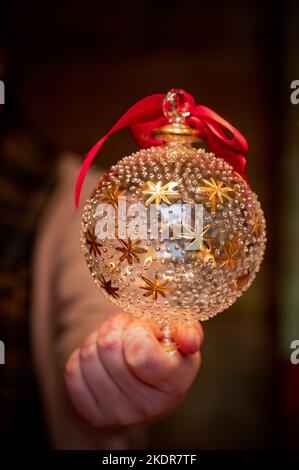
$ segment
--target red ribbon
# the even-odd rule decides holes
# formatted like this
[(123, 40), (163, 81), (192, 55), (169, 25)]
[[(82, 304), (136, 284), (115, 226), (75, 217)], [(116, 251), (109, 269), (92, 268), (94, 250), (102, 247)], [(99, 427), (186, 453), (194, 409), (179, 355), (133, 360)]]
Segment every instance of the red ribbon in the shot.
[[(222, 158), (230, 164), (246, 181), (245, 172), (246, 161), (245, 156), (248, 151), (248, 145), (246, 140), (238, 130), (209, 108), (201, 105), (196, 105), (194, 98), (189, 94), (184, 92), (185, 101), (180, 110), (190, 115), (186, 119), (186, 124), (197, 130), (198, 137), (204, 140), (212, 152), (217, 156)], [(107, 134), (102, 137), (92, 148), (88, 153), (82, 165), (77, 179), (75, 191), (75, 201), (76, 207), (78, 207), (81, 191), (86, 174), (93, 160), (107, 139), (114, 133), (125, 127), (130, 127), (133, 136), (139, 147), (144, 148), (154, 146), (165, 145), (162, 141), (153, 136), (153, 131), (158, 128), (166, 124), (168, 121), (163, 114), (163, 106), (164, 94), (155, 94), (144, 98), (131, 107), (116, 123)]]

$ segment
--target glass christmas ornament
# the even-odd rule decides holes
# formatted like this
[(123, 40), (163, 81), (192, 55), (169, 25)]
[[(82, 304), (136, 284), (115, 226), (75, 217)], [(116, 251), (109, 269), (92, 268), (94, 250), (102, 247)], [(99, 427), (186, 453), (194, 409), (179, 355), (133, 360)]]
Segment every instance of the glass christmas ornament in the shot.
[(192, 122), (184, 91), (175, 89), (169, 92), (163, 100), (164, 125), (154, 129), (152, 135), (163, 144), (143, 149), (123, 158), (102, 177), (84, 207), (82, 220), (81, 241), (84, 256), (94, 281), (103, 293), (114, 303), (137, 318), (158, 322), (163, 329), (181, 321), (207, 320), (230, 306), (250, 285), (260, 267), (265, 248), (265, 220), (258, 198), (244, 178), (218, 152), (217, 156), (203, 148), (195, 148), (194, 144), (200, 143), (199, 134), (187, 121)]

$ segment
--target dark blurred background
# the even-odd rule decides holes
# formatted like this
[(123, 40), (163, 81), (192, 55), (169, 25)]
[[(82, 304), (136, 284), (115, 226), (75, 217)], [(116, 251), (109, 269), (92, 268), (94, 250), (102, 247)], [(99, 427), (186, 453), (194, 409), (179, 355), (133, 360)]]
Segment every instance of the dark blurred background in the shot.
[[(32, 165), (36, 165), (35, 178), (39, 178), (40, 169), (52, 171), (60, 149), (67, 149), (82, 156), (112, 126), (120, 115), (139, 99), (151, 93), (166, 92), (173, 87), (182, 87), (194, 95), (197, 101), (210, 107), (238, 128), (248, 138), (250, 149), (247, 160), (247, 175), (262, 204), (267, 221), (268, 243), (265, 261), (253, 285), (232, 308), (204, 324), (206, 335), (201, 373), (185, 401), (169, 416), (150, 426), (150, 446), (157, 448), (219, 448), (223, 449), (299, 447), (299, 367), (290, 363), (290, 342), (299, 338), (299, 207), (298, 162), (299, 104), (295, 106), (290, 103), (290, 82), (299, 78), (299, 6), (297, 1), (265, 3), (254, 1), (233, 2), (171, 1), (123, 2), (119, 4), (104, 2), (45, 1), (34, 4), (30, 1), (1, 3), (0, 62), (0, 77), (6, 84), (6, 103), (0, 113), (0, 132), (2, 136), (12, 135), (20, 129), (36, 135), (47, 144), (42, 163), (37, 157)], [(107, 143), (98, 164), (107, 169), (119, 159), (136, 148), (128, 131), (122, 131)], [(16, 165), (1, 161), (1, 197), (7, 200), (10, 189), (6, 177), (8, 171), (15, 172)], [(8, 278), (4, 266), (1, 272), (1, 312), (9, 310)], [(1, 207), (1, 223), (7, 225), (5, 210)], [(0, 330), (0, 338), (5, 341), (5, 332)], [(8, 230), (15, 231), (12, 223)]]

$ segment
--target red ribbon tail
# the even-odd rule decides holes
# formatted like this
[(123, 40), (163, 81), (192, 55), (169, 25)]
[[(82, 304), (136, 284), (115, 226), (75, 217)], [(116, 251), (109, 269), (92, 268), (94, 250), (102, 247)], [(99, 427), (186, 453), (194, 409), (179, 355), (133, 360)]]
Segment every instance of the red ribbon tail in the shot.
[(110, 132), (106, 134), (103, 138), (100, 139), (89, 152), (86, 157), (80, 169), (79, 174), (77, 178), (75, 189), (75, 202), (76, 208), (77, 208), (79, 204), (80, 196), (85, 177), (90, 166), (95, 157), (102, 146), (111, 134), (111, 130)]
[(248, 143), (242, 134), (233, 126), (212, 110), (204, 106), (200, 105), (195, 107), (193, 113), (189, 119), (194, 127), (197, 127), (203, 130), (205, 140), (210, 150), (217, 156), (221, 157), (225, 160), (245, 179), (245, 171), (246, 161), (245, 156), (248, 151)]
[(247, 154), (248, 150), (248, 145), (247, 141), (241, 133), (233, 126), (219, 115), (209, 108), (200, 104), (199, 106), (196, 106), (194, 114), (204, 121), (205, 124), (220, 141), (225, 143), (229, 148), (230, 146), (232, 150), (240, 152), (243, 155)]
[(123, 115), (110, 130), (110, 131), (97, 142), (88, 153), (80, 169), (75, 188), (75, 205), (78, 207), (82, 188), (86, 174), (93, 160), (105, 142), (112, 134), (125, 127), (129, 126), (133, 126), (146, 121), (156, 119), (161, 116), (162, 105), (165, 94), (155, 94), (146, 97), (135, 104), (127, 111)]

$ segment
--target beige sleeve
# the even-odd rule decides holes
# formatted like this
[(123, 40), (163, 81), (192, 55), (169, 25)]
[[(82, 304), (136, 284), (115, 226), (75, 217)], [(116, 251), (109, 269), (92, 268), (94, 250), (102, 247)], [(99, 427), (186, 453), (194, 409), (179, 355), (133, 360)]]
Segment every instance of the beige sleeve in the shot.
[(105, 298), (94, 284), (81, 252), (79, 238), (82, 204), (93, 188), (99, 175), (89, 175), (85, 183), (79, 210), (74, 209), (74, 187), (78, 166), (75, 160), (69, 157), (62, 160), (59, 170), (59, 183), (57, 189), (53, 195), (42, 220), (35, 249), (33, 283), (32, 335), (34, 357), (37, 375), (40, 384), (45, 411), (54, 448), (87, 448), (91, 449), (110, 448), (128, 448), (135, 430), (118, 433), (101, 432), (92, 428), (77, 415), (70, 404), (65, 390), (63, 378), (63, 368), (71, 352), (81, 344), (88, 334), (97, 329), (109, 314), (119, 310)]

